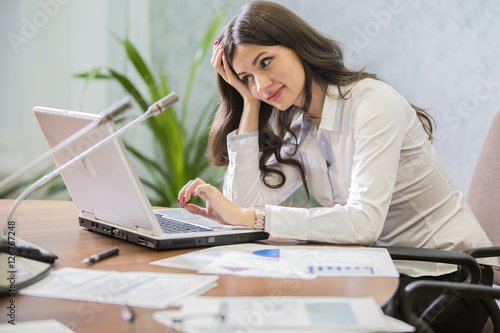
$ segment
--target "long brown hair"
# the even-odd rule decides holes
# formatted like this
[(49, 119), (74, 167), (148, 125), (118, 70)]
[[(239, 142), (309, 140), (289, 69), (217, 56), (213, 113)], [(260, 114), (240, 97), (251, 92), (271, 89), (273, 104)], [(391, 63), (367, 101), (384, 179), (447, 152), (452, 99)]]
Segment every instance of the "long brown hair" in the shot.
[[(269, 188), (277, 188), (283, 186), (286, 179), (279, 167), (271, 167), (265, 164), (273, 154), (277, 162), (294, 166), (299, 170), (306, 191), (308, 195), (303, 164), (292, 158), (281, 157), (280, 151), (287, 133), (297, 141), (296, 135), (291, 129), (292, 122), (301, 111), (307, 116), (312, 97), (312, 85), (313, 81), (326, 91), (329, 85), (337, 85), (341, 98), (347, 98), (349, 92), (341, 88), (355, 83), (366, 78), (376, 78), (375, 74), (368, 73), (363, 70), (355, 71), (347, 69), (344, 65), (342, 50), (336, 42), (320, 33), (288, 9), (273, 2), (255, 1), (244, 5), (223, 30), (219, 40), (223, 47), (224, 55), (232, 69), (232, 59), (237, 45), (246, 43), (267, 46), (282, 45), (294, 51), (301, 61), (305, 72), (304, 106), (300, 109), (293, 106), (288, 110), (281, 112), (262, 101), (259, 113), (259, 149), (262, 154), (259, 161), (259, 167), (263, 175), (263, 181)], [(218, 85), (221, 95), (221, 100), (209, 133), (209, 154), (212, 164), (219, 166), (227, 166), (229, 161), (227, 147), (227, 135), (238, 128), (243, 108), (243, 100), (240, 94), (218, 74)], [(431, 140), (432, 139), (433, 123), (431, 116), (424, 110), (412, 105)], [(269, 182), (267, 176), (278, 175), (278, 182)]]

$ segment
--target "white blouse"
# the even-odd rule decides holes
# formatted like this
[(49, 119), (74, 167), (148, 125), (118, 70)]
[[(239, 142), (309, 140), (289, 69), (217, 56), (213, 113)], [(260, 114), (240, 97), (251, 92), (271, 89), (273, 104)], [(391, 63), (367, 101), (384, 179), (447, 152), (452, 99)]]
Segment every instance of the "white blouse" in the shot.
[[(324, 104), (319, 129), (308, 117), (298, 118), (293, 127), (299, 141), (299, 148), (294, 157), (304, 165), (307, 179), (314, 197), (324, 207), (312, 208), (299, 208), (280, 206), (302, 183), (299, 173), (295, 167), (282, 165), (281, 169), (286, 175), (286, 184), (276, 190), (264, 185), (259, 168), (258, 131), (237, 136), (235, 132), (228, 134), (229, 165), (226, 171), (223, 192), (228, 199), (240, 206), (251, 207), (257, 204), (266, 204), (266, 230), (271, 236), (328, 243), (435, 248), (460, 251), (472, 247), (492, 246), (490, 241), (465, 202), (462, 194), (454, 185), (410, 104), (388, 84), (378, 80), (364, 79), (353, 86), (346, 99), (340, 98), (336, 86), (330, 86)], [(401, 270), (413, 275), (446, 273), (457, 268), (431, 264), (417, 268), (412, 264), (400, 266)], [(282, 156), (292, 156), (294, 149), (293, 144), (283, 145)], [(268, 164), (277, 163), (273, 157)], [(497, 265), (497, 260), (487, 262)]]

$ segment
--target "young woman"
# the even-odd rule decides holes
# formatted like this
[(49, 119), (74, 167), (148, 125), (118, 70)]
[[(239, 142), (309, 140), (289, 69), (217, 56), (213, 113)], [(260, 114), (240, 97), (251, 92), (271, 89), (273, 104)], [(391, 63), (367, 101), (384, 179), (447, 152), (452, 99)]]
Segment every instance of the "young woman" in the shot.
[[(337, 244), (392, 245), (445, 249), (459, 251), (474, 247), (491, 246), (490, 241), (467, 206), (460, 191), (456, 189), (431, 144), (433, 128), (431, 118), (425, 111), (409, 104), (400, 94), (373, 74), (347, 69), (344, 65), (341, 49), (335, 42), (319, 33), (289, 10), (275, 3), (258, 1), (246, 4), (228, 24), (215, 44), (211, 63), (217, 71), (221, 102), (209, 134), (210, 157), (215, 165), (226, 167), (223, 194), (216, 188), (199, 179), (188, 182), (179, 193), (179, 204), (191, 212), (216, 219), (223, 223), (253, 227), (266, 230), (271, 236)], [(278, 206), (302, 185), (323, 207), (316, 208)], [(413, 264), (404, 271), (414, 276), (436, 276), (443, 279), (455, 279), (457, 272), (443, 267), (425, 267), (418, 269)], [(466, 309), (466, 324), (460, 323), (460, 328), (472, 332), (483, 326), (486, 316), (481, 306), (476, 306), (476, 312)], [(205, 208), (187, 203), (192, 196), (201, 196), (206, 202)], [(485, 266), (485, 277), (491, 278), (491, 267)], [(441, 332), (445, 331), (438, 320), (434, 327)]]

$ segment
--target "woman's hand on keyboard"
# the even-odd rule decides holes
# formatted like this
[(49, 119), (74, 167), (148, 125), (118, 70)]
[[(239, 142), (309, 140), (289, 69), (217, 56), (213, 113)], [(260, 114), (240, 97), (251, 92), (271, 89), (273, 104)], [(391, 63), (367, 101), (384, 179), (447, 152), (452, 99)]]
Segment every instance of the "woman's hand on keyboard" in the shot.
[[(186, 208), (189, 212), (219, 221), (220, 223), (253, 227), (254, 217), (254, 212), (250, 209), (241, 208), (230, 201), (215, 187), (206, 183), (198, 178), (188, 182), (180, 191), (178, 197), (178, 204)], [(188, 203), (191, 197), (196, 195), (199, 196), (206, 201), (206, 206), (205, 208), (192, 204)]]

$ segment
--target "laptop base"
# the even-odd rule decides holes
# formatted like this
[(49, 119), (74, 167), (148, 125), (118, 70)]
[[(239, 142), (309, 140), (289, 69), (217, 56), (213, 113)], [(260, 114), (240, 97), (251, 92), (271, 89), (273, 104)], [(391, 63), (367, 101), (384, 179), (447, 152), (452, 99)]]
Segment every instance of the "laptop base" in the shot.
[(167, 250), (188, 248), (205, 247), (220, 245), (226, 245), (240, 243), (247, 243), (267, 239), (270, 235), (266, 232), (252, 232), (239, 234), (236, 241), (234, 235), (219, 235), (196, 237), (196, 233), (191, 233), (185, 238), (159, 239), (138, 234), (122, 229), (94, 221), (79, 216), (79, 225), (88, 230), (130, 242), (156, 250)]

